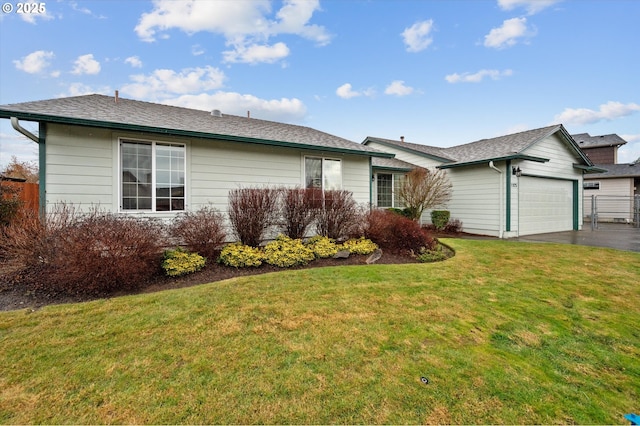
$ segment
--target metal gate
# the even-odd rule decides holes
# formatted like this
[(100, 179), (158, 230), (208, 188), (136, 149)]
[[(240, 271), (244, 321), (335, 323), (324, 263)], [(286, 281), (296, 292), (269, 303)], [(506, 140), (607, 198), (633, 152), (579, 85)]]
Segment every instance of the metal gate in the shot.
[(592, 230), (598, 229), (601, 223), (624, 223), (633, 225), (635, 227), (640, 228), (640, 195), (630, 196), (596, 195), (592, 195), (590, 199), (585, 196), (585, 205), (589, 200), (591, 203), (590, 209), (585, 209), (585, 212), (590, 211), (591, 226)]

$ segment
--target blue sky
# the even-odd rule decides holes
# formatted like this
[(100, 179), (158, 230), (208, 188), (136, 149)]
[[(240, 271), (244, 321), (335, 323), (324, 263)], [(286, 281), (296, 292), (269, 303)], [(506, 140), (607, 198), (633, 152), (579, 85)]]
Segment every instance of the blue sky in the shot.
[[(117, 89), (121, 97), (235, 114), (308, 126), (357, 142), (372, 136), (445, 147), (558, 123), (563, 123), (570, 133), (618, 134), (629, 142), (619, 151), (619, 162), (631, 162), (640, 156), (640, 2), (631, 0), (468, 0), (464, 1), (404, 0), (306, 0), (76, 1), (49, 1), (28, 5), (5, 1), (0, 16), (0, 105), (92, 93), (113, 94)], [(15, 132), (6, 119), (0, 123), (0, 165), (5, 165), (13, 154), (25, 162), (36, 158), (36, 145)], [(37, 130), (36, 124), (24, 123), (29, 130)]]

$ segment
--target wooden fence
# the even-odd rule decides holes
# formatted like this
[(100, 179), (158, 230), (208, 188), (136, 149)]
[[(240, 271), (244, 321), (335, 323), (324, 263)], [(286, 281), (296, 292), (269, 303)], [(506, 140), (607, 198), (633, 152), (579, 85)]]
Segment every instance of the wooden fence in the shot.
[[(17, 188), (19, 197), (23, 202), (23, 209), (32, 210), (37, 213), (39, 208), (39, 184), (35, 183), (23, 182), (5, 181), (1, 181), (0, 186), (3, 188), (8, 187), (13, 188)], [(0, 193), (4, 196), (5, 190)]]

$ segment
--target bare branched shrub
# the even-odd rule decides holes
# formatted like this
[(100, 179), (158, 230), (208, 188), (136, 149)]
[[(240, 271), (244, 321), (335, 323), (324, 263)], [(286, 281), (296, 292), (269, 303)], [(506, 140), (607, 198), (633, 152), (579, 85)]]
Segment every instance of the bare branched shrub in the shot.
[(322, 206), (318, 211), (316, 225), (317, 234), (338, 240), (348, 238), (358, 226), (360, 218), (358, 204), (354, 201), (351, 191), (341, 190), (324, 191)]
[(293, 239), (300, 239), (305, 237), (307, 230), (314, 220), (321, 205), (321, 196), (318, 189), (288, 188), (282, 190), (281, 217), (283, 230), (284, 234)]
[(34, 215), (27, 215), (17, 223), (7, 227), (2, 238), (4, 243), (10, 240), (7, 252), (10, 257), (19, 260), (24, 267), (24, 284), (33, 289), (56, 293), (77, 294), (101, 294), (118, 290), (126, 290), (138, 287), (158, 272), (161, 256), (159, 233), (157, 224), (152, 221), (94, 211), (82, 214), (69, 205), (58, 205), (41, 220)]
[(243, 244), (255, 247), (259, 245), (269, 227), (275, 224), (278, 214), (278, 209), (280, 190), (276, 188), (241, 188), (230, 191), (229, 196), (229, 209), (228, 213), (231, 226), (236, 236)]
[(0, 227), (9, 225), (7, 224), (16, 219), (24, 203), (20, 198), (20, 193), (19, 188), (10, 185), (0, 181)]
[(226, 238), (224, 227), (224, 217), (218, 210), (212, 207), (204, 207), (195, 212), (186, 212), (176, 218), (171, 229), (171, 235), (179, 240), (191, 251), (199, 254), (212, 261), (216, 259)]
[(432, 237), (413, 220), (389, 211), (376, 209), (371, 211), (367, 216), (366, 221), (365, 237), (369, 238), (384, 250), (396, 253), (419, 253), (421, 248), (433, 249), (436, 244)]
[(405, 176), (400, 185), (399, 192), (399, 198), (402, 200), (411, 219), (418, 220), (421, 216), (424, 210), (430, 209), (443, 206), (451, 199), (452, 185), (447, 176), (445, 171), (438, 169), (431, 170), (423, 168), (415, 168)]

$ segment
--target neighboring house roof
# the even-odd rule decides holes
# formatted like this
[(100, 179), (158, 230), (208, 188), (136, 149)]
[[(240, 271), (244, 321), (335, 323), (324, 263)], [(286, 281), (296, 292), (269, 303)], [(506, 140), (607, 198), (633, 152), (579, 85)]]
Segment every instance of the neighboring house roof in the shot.
[(625, 144), (628, 142), (616, 134), (612, 134), (596, 136), (592, 136), (587, 133), (581, 133), (572, 135), (573, 138), (576, 142), (580, 148), (594, 148), (599, 147), (620, 146)]
[(26, 182), (28, 180), (25, 178), (14, 177), (3, 174), (0, 173), (0, 181), (22, 182)]
[(363, 143), (376, 142), (433, 158), (439, 159), (444, 163), (438, 168), (452, 168), (484, 163), (489, 161), (512, 160), (518, 159), (542, 162), (548, 161), (548, 159), (526, 154), (526, 150), (537, 143), (553, 134), (558, 133), (567, 146), (583, 160), (584, 168), (588, 169), (594, 165), (577, 145), (562, 125), (554, 125), (489, 139), (485, 139), (448, 148), (442, 148), (377, 138), (367, 137)]
[(27, 121), (46, 122), (148, 132), (211, 139), (218, 139), (250, 143), (302, 148), (319, 149), (326, 151), (370, 156), (393, 157), (393, 154), (385, 153), (339, 137), (307, 127), (257, 119), (165, 105), (94, 94), (88, 95), (12, 104), (0, 106), (0, 118), (16, 117)]
[(407, 172), (417, 167), (415, 165), (395, 158), (381, 158), (374, 157), (372, 160), (372, 167), (376, 169), (382, 169), (392, 171), (396, 171)]
[(600, 168), (606, 170), (606, 172), (594, 174), (589, 176), (585, 176), (585, 179), (596, 179), (619, 178), (629, 178), (640, 177), (640, 163), (631, 163), (629, 164), (601, 164), (596, 166)]

